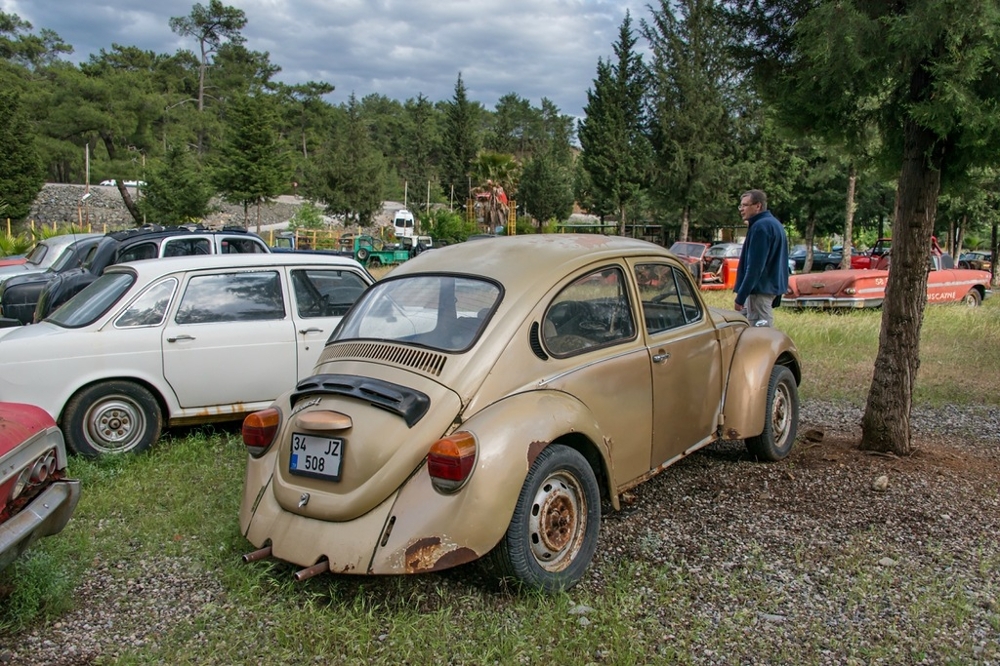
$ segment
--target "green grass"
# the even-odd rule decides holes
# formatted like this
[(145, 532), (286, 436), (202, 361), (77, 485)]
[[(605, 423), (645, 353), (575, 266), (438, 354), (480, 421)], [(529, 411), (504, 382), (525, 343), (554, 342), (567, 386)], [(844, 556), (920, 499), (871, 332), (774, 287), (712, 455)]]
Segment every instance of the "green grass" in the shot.
[[(914, 403), (934, 406), (976, 404), (1000, 405), (1000, 391), (996, 390), (996, 378), (1000, 376), (1000, 296), (986, 300), (981, 308), (970, 308), (956, 304), (926, 306), (921, 333), (921, 365), (916, 383)], [(843, 401), (859, 405), (865, 402), (871, 382), (881, 327), (882, 310), (856, 310), (837, 312), (777, 308), (774, 325), (788, 334), (798, 347), (804, 366), (801, 394), (804, 398)], [(705, 299), (713, 306), (732, 309), (732, 292), (708, 292)]]
[[(175, 567), (186, 592), (208, 594), (212, 599), (172, 622), (142, 647), (123, 646), (116, 660), (104, 654), (101, 663), (142, 664), (330, 663), (335, 664), (472, 664), (823, 663), (823, 653), (842, 663), (918, 663), (933, 646), (931, 659), (965, 663), (976, 660), (967, 644), (932, 643), (926, 638), (965, 621), (972, 605), (965, 590), (981, 588), (1000, 564), (986, 557), (969, 578), (960, 566), (946, 579), (918, 569), (888, 570), (872, 567), (872, 536), (861, 531), (836, 550), (800, 551), (791, 556), (792, 573), (776, 571), (771, 553), (752, 551), (738, 569), (692, 567), (678, 555), (663, 565), (610, 559), (594, 564), (603, 587), (550, 596), (513, 592), (488, 581), (475, 565), (426, 576), (387, 578), (319, 576), (300, 584), (292, 580), (293, 566), (272, 562), (241, 563), (240, 556), (252, 549), (238, 531), (237, 514), (246, 456), (236, 427), (174, 432), (145, 454), (94, 462), (74, 457), (69, 471), (83, 482), (83, 495), (73, 519), (60, 535), (39, 541), (28, 554), (0, 573), (0, 639), (40, 622), (55, 622), (81, 601), (70, 592), (96, 570), (126, 580), (145, 581), (154, 570)], [(999, 404), (994, 379), (1000, 375), (1000, 298), (977, 308), (928, 306), (923, 331), (921, 373), (917, 383), (916, 403)], [(881, 311), (841, 313), (778, 311), (776, 324), (796, 341), (804, 362), (803, 397), (864, 402), (880, 330)], [(796, 600), (775, 593), (774, 576), (805, 576), (818, 570), (851, 571), (851, 588), (840, 593), (835, 617), (800, 618), (787, 624), (762, 622), (761, 614), (780, 616), (796, 606)], [(891, 623), (880, 622), (880, 590), (903, 583), (913, 589), (912, 603)], [(653, 552), (669, 543), (668, 535), (649, 533), (642, 544)], [(155, 609), (138, 604), (132, 614), (138, 629)], [(731, 293), (708, 294), (713, 305), (730, 307)], [(880, 629), (876, 639), (859, 640), (868, 620)], [(571, 612), (579, 603), (590, 608), (583, 616)]]

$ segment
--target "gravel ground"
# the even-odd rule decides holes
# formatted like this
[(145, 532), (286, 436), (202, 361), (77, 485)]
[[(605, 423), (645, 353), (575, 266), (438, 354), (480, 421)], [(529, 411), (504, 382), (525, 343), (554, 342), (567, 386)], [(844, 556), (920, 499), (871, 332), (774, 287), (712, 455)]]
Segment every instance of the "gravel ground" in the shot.
[[(696, 664), (794, 663), (804, 644), (814, 647), (811, 663), (1000, 664), (1000, 545), (994, 535), (1000, 533), (1000, 415), (995, 408), (920, 409), (913, 414), (916, 454), (906, 458), (858, 452), (860, 408), (814, 401), (802, 405), (799, 442), (788, 460), (773, 465), (752, 462), (739, 442), (718, 442), (623, 496), (623, 511), (605, 514), (597, 557), (579, 591), (601, 594), (606, 578), (630, 565), (640, 572), (630, 593), (638, 600), (634, 639), (652, 663), (680, 653)], [(114, 662), (123, 649), (151, 649), (178, 623), (227, 607), (226, 592), (213, 575), (193, 560), (98, 562), (77, 592), (77, 607), (47, 627), (0, 638), (0, 664), (85, 664)], [(701, 622), (713, 632), (717, 651), (676, 644), (678, 629), (688, 622)], [(210, 662), (211, 648), (196, 636), (190, 648)], [(928, 608), (939, 602), (948, 608), (941, 618), (928, 621)], [(896, 646), (898, 654), (883, 657), (885, 645)], [(683, 585), (671, 586), (669, 575), (684, 579)], [(461, 573), (446, 584), (465, 585)], [(597, 654), (594, 660), (615, 662), (612, 656)], [(756, 655), (787, 655), (763, 660)]]

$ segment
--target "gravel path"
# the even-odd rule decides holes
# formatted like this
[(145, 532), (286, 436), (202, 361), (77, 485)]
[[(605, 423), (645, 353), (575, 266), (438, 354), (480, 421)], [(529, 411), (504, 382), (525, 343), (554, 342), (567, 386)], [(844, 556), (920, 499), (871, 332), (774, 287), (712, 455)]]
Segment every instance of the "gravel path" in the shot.
[[(637, 577), (633, 591), (644, 614), (637, 620), (635, 641), (646, 648), (650, 662), (678, 653), (670, 628), (701, 620), (722, 634), (725, 651), (690, 650), (692, 664), (762, 663), (757, 655), (797, 654), (803, 645), (816, 647), (813, 663), (1000, 663), (1000, 584), (995, 567), (1000, 555), (1000, 417), (995, 407), (920, 409), (913, 414), (916, 453), (909, 458), (863, 454), (855, 448), (862, 409), (812, 400), (802, 405), (799, 443), (789, 460), (773, 465), (751, 462), (740, 443), (720, 441), (625, 495), (622, 512), (606, 513), (596, 560), (578, 590), (600, 594), (606, 577), (629, 565), (662, 577), (664, 572), (683, 571), (687, 583), (664, 598), (664, 587)], [(123, 650), (152, 648), (174, 625), (228, 604), (226, 591), (213, 575), (192, 559), (124, 560), (98, 563), (76, 593), (77, 607), (47, 627), (0, 638), (0, 664), (82, 664), (114, 662)], [(942, 597), (962, 607), (962, 626), (928, 625), (919, 604)], [(903, 650), (898, 659), (870, 660), (868, 648), (887, 642)], [(192, 648), (211, 663), (211, 647), (196, 640)]]

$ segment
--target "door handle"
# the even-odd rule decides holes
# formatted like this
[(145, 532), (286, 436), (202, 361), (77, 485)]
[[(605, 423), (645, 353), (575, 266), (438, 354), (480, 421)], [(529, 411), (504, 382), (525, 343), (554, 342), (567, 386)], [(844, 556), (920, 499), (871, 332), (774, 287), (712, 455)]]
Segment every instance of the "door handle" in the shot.
[(658, 354), (654, 354), (652, 357), (653, 362), (659, 364), (664, 362), (669, 359), (670, 355), (671, 354), (664, 352)]
[(171, 343), (184, 340), (194, 340), (196, 339), (192, 336), (184, 334), (185, 335), (180, 335), (173, 337), (167, 337), (167, 341)]
[(299, 333), (304, 335), (310, 333), (323, 333), (323, 329), (315, 327), (311, 327), (307, 329), (299, 329)]

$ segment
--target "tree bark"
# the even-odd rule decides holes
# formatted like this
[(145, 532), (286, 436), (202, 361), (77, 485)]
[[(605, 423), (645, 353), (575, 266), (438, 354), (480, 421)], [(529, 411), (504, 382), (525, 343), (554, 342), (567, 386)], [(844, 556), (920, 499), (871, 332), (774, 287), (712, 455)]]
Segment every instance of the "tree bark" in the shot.
[(801, 273), (808, 273), (811, 271), (813, 262), (813, 253), (812, 249), (814, 244), (815, 236), (815, 224), (816, 226), (815, 212), (811, 209), (808, 213), (804, 240), (806, 247), (806, 253)]
[(689, 239), (690, 219), (690, 206), (685, 205), (683, 209), (679, 237), (679, 241), (685, 242)]
[(842, 246), (842, 257), (840, 268), (845, 269), (850, 269), (851, 267), (853, 224), (856, 204), (855, 199), (857, 172), (855, 164), (852, 160), (849, 166), (848, 173), (848, 185), (847, 189), (844, 234)]
[[(138, 227), (142, 224), (142, 215), (127, 189), (122, 178), (120, 177), (116, 179), (116, 185), (124, 204)], [(103, 132), (99, 134), (109, 156), (109, 160), (113, 163), (116, 158), (116, 150), (113, 137)]]
[(911, 422), (912, 398), (919, 365), (920, 332), (926, 299), (927, 277), (930, 254), (930, 242), (941, 180), (940, 168), (942, 147), (933, 133), (911, 121), (906, 122), (902, 166), (897, 188), (895, 211), (892, 228), (891, 275), (887, 285), (883, 307), (879, 346), (862, 424), (861, 449), (907, 455), (911, 453)]

